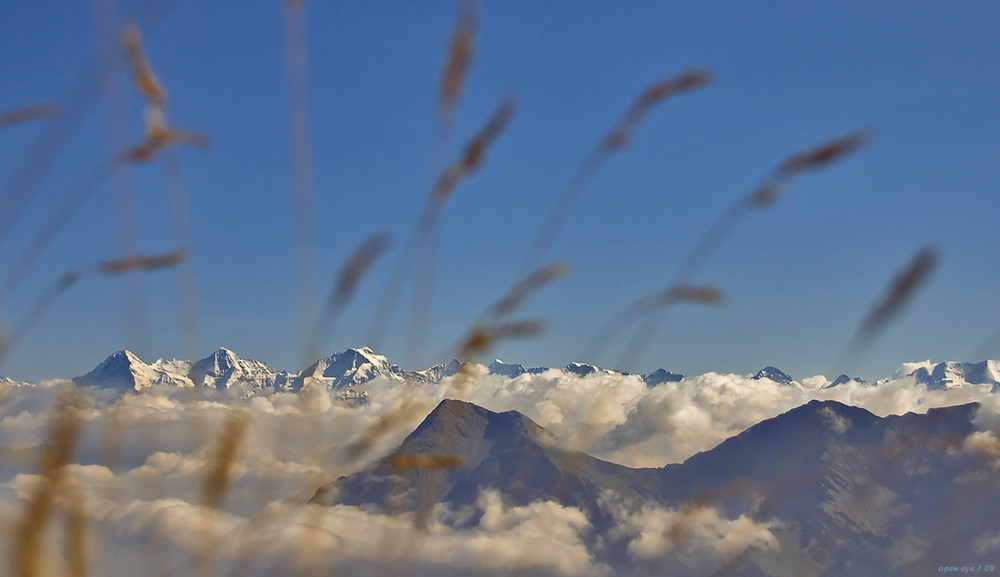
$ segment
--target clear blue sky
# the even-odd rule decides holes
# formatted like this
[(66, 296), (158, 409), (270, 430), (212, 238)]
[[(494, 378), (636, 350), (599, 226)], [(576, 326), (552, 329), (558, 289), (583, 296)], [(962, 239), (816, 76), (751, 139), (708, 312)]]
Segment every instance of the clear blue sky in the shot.
[[(578, 359), (588, 339), (617, 309), (666, 284), (683, 257), (729, 203), (761, 184), (774, 166), (791, 153), (862, 128), (872, 130), (872, 145), (843, 162), (795, 180), (777, 204), (744, 218), (695, 279), (727, 290), (726, 308), (677, 307), (631, 370), (750, 372), (770, 363), (797, 377), (830, 372), (859, 322), (896, 272), (927, 242), (937, 246), (943, 259), (932, 280), (853, 372), (866, 377), (887, 376), (902, 360), (968, 360), (1000, 324), (1000, 247), (994, 216), (1000, 213), (1000, 36), (1000, 5), (990, 2), (786, 2), (485, 2), (480, 8), (476, 49), (446, 156), (450, 159), (506, 95), (517, 99), (519, 111), (488, 153), (482, 170), (460, 184), (442, 214), (431, 328), (419, 367), (447, 359), (475, 315), (502, 294), (549, 209), (586, 156), (647, 84), (694, 67), (712, 69), (715, 83), (652, 109), (624, 150), (608, 159), (548, 254), (574, 263), (574, 274), (538, 294), (520, 316), (545, 318), (550, 329), (541, 338), (502, 344), (493, 355), (530, 365), (559, 366), (576, 359), (614, 367), (623, 342), (614, 342), (598, 358)], [(150, 63), (170, 95), (169, 122), (210, 135), (211, 149), (178, 151), (189, 208), (198, 317), (197, 357), (221, 346), (291, 371), (302, 367), (282, 11), (279, 1), (180, 2), (145, 44)], [(324, 354), (363, 344), (401, 241), (410, 236), (435, 171), (435, 98), (457, 4), (436, 2), (307, 2), (306, 11), (319, 294), (326, 293), (337, 269), (367, 235), (382, 229), (396, 237), (397, 247), (367, 277)], [(89, 277), (55, 301), (0, 368), (0, 374), (28, 380), (82, 374), (116, 349), (131, 348), (146, 360), (190, 356), (181, 328), (176, 270), (139, 276), (149, 330), (127, 318), (127, 280)], [(96, 57), (99, 26), (93, 3), (21, 2), (0, 19), (0, 111), (42, 101), (63, 101)], [(113, 126), (123, 123), (126, 144), (140, 137), (142, 105), (122, 76), (88, 112), (0, 251), (0, 272), (6, 272), (57, 202), (114, 152)], [(15, 326), (45, 287), (66, 270), (123, 254), (121, 212), (113, 201), (119, 189), (109, 180), (61, 234), (2, 310), (5, 327)], [(176, 247), (165, 165), (158, 162), (130, 170), (141, 251), (158, 254)], [(7, 180), (53, 119), (0, 130), (0, 177)], [(379, 350), (406, 366), (407, 307), (402, 306)], [(995, 343), (985, 356), (1000, 357), (1000, 343)]]

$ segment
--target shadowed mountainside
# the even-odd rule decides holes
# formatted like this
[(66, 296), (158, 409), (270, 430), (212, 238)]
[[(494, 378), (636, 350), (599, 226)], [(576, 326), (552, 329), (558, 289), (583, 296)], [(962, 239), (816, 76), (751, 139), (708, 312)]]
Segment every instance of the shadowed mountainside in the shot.
[[(780, 548), (797, 547), (805, 574), (848, 575), (865, 566), (893, 575), (949, 563), (952, 558), (982, 559), (988, 533), (1000, 511), (1000, 473), (989, 455), (969, 449), (977, 403), (880, 418), (868, 411), (831, 401), (814, 401), (762, 422), (708, 451), (658, 469), (633, 469), (558, 448), (550, 433), (516, 411), (496, 413), (469, 403), (445, 399), (391, 454), (354, 474), (340, 478), (319, 490), (311, 502), (326, 504), (374, 505), (391, 512), (428, 508), (439, 502), (462, 508), (473, 505), (482, 490), (498, 491), (507, 506), (518, 506), (539, 500), (551, 500), (583, 510), (593, 526), (592, 541), (612, 523), (614, 514), (606, 507), (610, 499), (631, 513), (653, 506), (681, 512), (680, 519), (711, 508), (723, 519), (747, 519), (766, 525)], [(728, 561), (727, 575), (759, 575), (762, 551), (752, 546)], [(605, 534), (607, 548), (597, 555), (617, 567), (634, 569), (625, 544)], [(399, 466), (418, 456), (450, 457), (438, 467)], [(685, 539), (683, 521), (678, 521), (680, 534), (663, 538)]]

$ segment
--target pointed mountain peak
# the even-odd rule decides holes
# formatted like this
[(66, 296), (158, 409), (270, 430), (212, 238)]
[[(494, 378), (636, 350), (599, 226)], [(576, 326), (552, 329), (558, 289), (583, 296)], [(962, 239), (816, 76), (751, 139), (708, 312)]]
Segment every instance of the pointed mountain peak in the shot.
[(502, 375), (510, 378), (514, 378), (528, 371), (523, 365), (513, 363), (506, 363), (500, 359), (496, 359), (488, 367), (489, 373), (493, 375)]
[(262, 362), (241, 358), (230, 350), (220, 346), (210, 355), (192, 364), (187, 376), (194, 385), (213, 387), (219, 389), (227, 389), (238, 383), (248, 384), (255, 389), (260, 389), (274, 385), (278, 373)]
[(793, 379), (776, 367), (769, 365), (755, 373), (752, 379), (756, 380), (767, 379), (771, 380), (777, 383), (787, 385), (792, 383)]
[(348, 348), (341, 353), (332, 356), (348, 356), (359, 357), (367, 359), (370, 361), (378, 361), (385, 360), (386, 357), (375, 352), (374, 350), (367, 346), (357, 348), (353, 347)]
[(669, 382), (680, 382), (684, 377), (684, 375), (679, 374), (668, 371), (662, 368), (657, 369), (657, 370), (642, 377), (648, 387), (653, 387), (657, 385)]
[(584, 376), (598, 372), (599, 368), (591, 364), (576, 362), (571, 362), (562, 370), (580, 376)]
[(351, 387), (361, 384), (379, 376), (383, 375), (398, 379), (400, 370), (389, 362), (388, 358), (373, 351), (370, 347), (365, 346), (358, 348), (350, 348), (317, 361), (305, 369), (301, 373), (290, 380), (290, 390), (296, 390), (305, 385), (308, 379), (318, 382), (331, 389), (342, 389)]
[(86, 375), (73, 379), (78, 385), (138, 391), (153, 385), (168, 384), (190, 385), (185, 376), (171, 374), (157, 367), (148, 365), (132, 352), (127, 350), (121, 350), (112, 354)]
[(855, 383), (859, 385), (868, 385), (867, 381), (858, 377), (850, 377), (845, 374), (841, 374), (828, 385), (824, 388), (831, 388), (843, 385), (850, 383)]
[(144, 362), (136, 355), (128, 349), (124, 349), (115, 352), (108, 356), (102, 364), (109, 363), (140, 363), (144, 364)]
[(505, 423), (506, 433), (517, 435), (527, 433), (533, 436), (538, 436), (544, 429), (527, 417), (516, 411), (508, 411), (501, 413), (497, 413), (470, 402), (452, 399), (443, 399), (407, 439), (417, 436), (422, 431), (429, 428), (444, 434), (444, 439), (449, 439), (457, 432), (460, 437), (453, 439), (459, 442), (468, 435), (466, 430), (471, 426), (478, 429), (473, 423), (481, 423), (484, 435), (486, 425), (490, 423)]

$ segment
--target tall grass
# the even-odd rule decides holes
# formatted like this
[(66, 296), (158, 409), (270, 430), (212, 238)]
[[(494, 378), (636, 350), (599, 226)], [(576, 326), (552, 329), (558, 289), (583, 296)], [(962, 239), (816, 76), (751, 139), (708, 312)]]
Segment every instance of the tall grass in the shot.
[[(460, 338), (454, 354), (464, 365), (447, 396), (463, 397), (475, 383), (470, 367), (505, 339), (536, 337), (544, 332), (544, 318), (511, 319), (529, 297), (570, 273), (571, 264), (564, 260), (540, 266), (591, 181), (611, 154), (623, 153), (639, 124), (653, 109), (673, 97), (700, 89), (713, 80), (711, 72), (699, 69), (653, 83), (634, 100), (611, 131), (598, 142), (560, 194), (510, 284)], [(316, 232), (313, 190), (305, 26), (308, 16), (305, 3), (289, 0), (284, 5), (287, 78), (292, 166), (298, 284), (304, 362), (315, 361), (372, 265), (390, 249), (389, 235), (379, 232), (363, 242), (339, 270), (321, 314), (316, 314)], [(707, 231), (664, 288), (638, 299), (599, 331), (586, 357), (607, 343), (627, 322), (640, 323), (627, 350), (637, 355), (651, 338), (661, 311), (680, 302), (722, 306), (727, 294), (722, 287), (693, 284), (699, 270), (736, 224), (750, 212), (773, 204), (799, 173), (824, 167), (861, 148), (868, 140), (867, 133), (855, 133), (794, 155), (779, 164), (762, 187), (736, 201)], [(38, 465), (41, 481), (27, 498), (17, 528), (9, 572), (19, 577), (48, 574), (45, 529), (58, 513), (65, 517), (67, 538), (64, 554), (69, 575), (92, 574), (84, 494), (68, 494), (60, 511), (56, 497), (67, 490), (66, 475), (84, 430), (87, 399), (72, 391), (52, 409), (51, 433)], [(163, 159), (172, 145), (207, 147), (209, 137), (165, 122), (168, 90), (144, 52), (141, 27), (129, 24), (121, 33), (122, 51), (135, 92), (147, 103), (144, 138), (102, 164), (59, 204), (14, 265), (8, 268), (0, 293), (1, 306), (55, 238), (111, 174), (125, 166)], [(466, 143), (459, 157), (440, 171), (393, 268), (366, 344), (377, 345), (388, 330), (404, 285), (412, 271), (433, 271), (433, 257), (426, 255), (446, 204), (459, 185), (487, 162), (487, 153), (515, 115), (514, 101), (506, 98)], [(184, 266), (190, 254), (197, 251), (186, 231), (186, 210), (176, 157), (164, 159), (173, 165), (179, 247), (164, 254), (128, 254), (59, 274), (49, 291), (40, 295), (9, 333), (0, 324), (0, 361), (10, 353), (54, 301), (85, 277), (126, 275)], [(1, 242), (82, 115), (83, 103), (97, 99), (109, 81), (102, 76), (99, 82), (88, 81), (66, 108), (43, 104), (0, 113), (0, 129), (24, 122), (42, 122), (60, 113), (61, 119), (3, 190), (0, 230)], [(438, 104), (439, 130), (449, 133), (472, 61), (478, 15), (475, 3), (464, 1), (444, 59)], [(210, 456), (199, 503), (207, 509), (224, 510), (241, 444), (253, 424), (233, 410), (214, 439), (207, 440)], [(852, 351), (869, 346), (882, 328), (897, 315), (934, 268), (936, 253), (925, 248), (894, 282), (861, 323)], [(431, 409), (434, 403), (415, 395), (403, 396), (350, 442), (346, 457), (351, 462), (366, 457), (385, 435)], [(396, 469), (436, 475), (463, 465), (461, 456), (433, 454), (393, 454), (387, 462)], [(664, 537), (674, 541), (688, 538), (688, 520), (709, 502), (691, 501)], [(197, 565), (208, 574), (215, 574), (213, 559), (220, 540), (206, 539)], [(422, 497), (411, 547), (419, 547), (419, 533), (433, 504)], [(325, 426), (319, 413), (301, 427), (322, 441)], [(416, 297), (417, 313), (428, 312), (430, 297)], [(211, 514), (205, 514), (206, 534), (217, 535)], [(414, 340), (421, 341), (427, 336), (418, 319)], [(309, 385), (301, 393), (304, 404), (309, 402)], [(627, 366), (636, 359), (624, 356), (620, 364)], [(320, 462), (322, 452), (316, 449), (312, 458)], [(250, 552), (244, 558), (248, 564), (256, 555)], [(303, 441), (304, 452), (315, 450)], [(171, 98), (186, 98), (179, 90)]]

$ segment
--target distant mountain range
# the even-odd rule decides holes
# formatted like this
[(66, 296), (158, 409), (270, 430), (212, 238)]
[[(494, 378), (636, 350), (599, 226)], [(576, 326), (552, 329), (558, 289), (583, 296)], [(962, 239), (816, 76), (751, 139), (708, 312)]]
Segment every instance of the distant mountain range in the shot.
[[(867, 411), (831, 401), (814, 401), (762, 422), (685, 462), (652, 469), (633, 469), (560, 448), (546, 430), (515, 410), (499, 414), (466, 402), (445, 400), (391, 453), (360, 471), (323, 486), (312, 499), (313, 503), (357, 505), (391, 511), (416, 511), (418, 520), (437, 502), (459, 509), (472, 507), (483, 490), (498, 491), (506, 506), (520, 506), (543, 499), (582, 509), (592, 526), (586, 545), (596, 558), (623, 574), (641, 573), (679, 575), (925, 575), (956, 563), (993, 563), (1000, 554), (1000, 462), (996, 454), (968, 449), (977, 403), (880, 418)], [(734, 555), (719, 572), (685, 564), (685, 540), (713, 537), (699, 532), (695, 525), (710, 512), (734, 523), (767, 527), (773, 547), (750, 547)], [(613, 528), (622, 521), (607, 500), (612, 499), (622, 511), (637, 513), (654, 506), (674, 511), (676, 522), (659, 537), (676, 541), (669, 570), (651, 570), (629, 553), (627, 537)], [(797, 564), (775, 573), (776, 556)], [(475, 515), (460, 517), (456, 524), (476, 524)]]
[[(357, 387), (377, 377), (400, 381), (435, 383), (460, 371), (461, 363), (455, 359), (421, 370), (404, 370), (368, 347), (348, 349), (324, 358), (297, 372), (279, 371), (260, 361), (241, 358), (229, 349), (220, 348), (205, 358), (195, 361), (159, 359), (149, 365), (130, 351), (122, 350), (111, 355), (88, 373), (73, 379), (79, 385), (137, 391), (159, 385), (236, 390), (246, 395), (278, 391), (296, 391), (310, 383), (343, 392), (346, 397), (364, 397)], [(873, 386), (892, 380), (910, 378), (932, 390), (989, 384), (995, 391), (1000, 390), (1000, 361), (988, 360), (977, 363), (942, 362), (936, 364), (929, 361), (905, 363), (892, 375), (871, 385), (862, 379), (841, 375), (825, 386), (834, 387), (853, 382), (858, 385)], [(483, 369), (488, 374), (510, 378), (539, 374), (552, 370), (584, 378), (591, 375), (629, 374), (576, 361), (560, 369), (529, 367), (496, 359)], [(767, 366), (749, 377), (756, 380), (766, 379), (785, 386), (803, 386), (777, 367)], [(650, 387), (683, 380), (686, 376), (660, 368), (646, 375), (636, 375)], [(0, 384), (17, 382), (0, 376)]]

